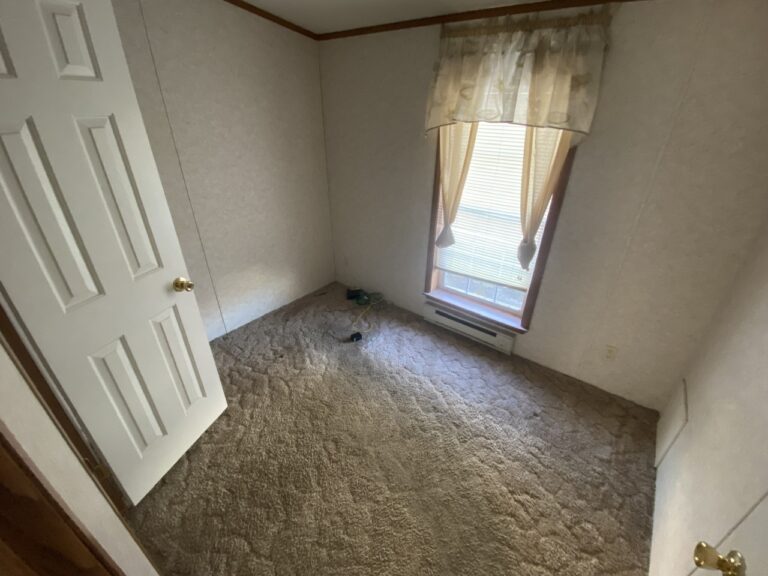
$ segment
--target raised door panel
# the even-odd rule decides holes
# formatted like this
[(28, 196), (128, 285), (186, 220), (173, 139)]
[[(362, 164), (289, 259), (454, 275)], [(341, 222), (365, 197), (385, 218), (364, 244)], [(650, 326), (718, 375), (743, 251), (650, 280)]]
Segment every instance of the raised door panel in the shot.
[(171, 308), (165, 311), (151, 321), (155, 336), (162, 353), (168, 373), (176, 388), (182, 406), (185, 412), (197, 401), (206, 396), (199, 372), (194, 360), (177, 306)]
[(148, 447), (167, 433), (162, 421), (157, 407), (125, 339), (121, 338), (89, 357), (104, 392), (114, 410), (113, 414), (104, 416), (117, 419), (135, 449), (139, 459)]
[(5, 78), (14, 78), (16, 74), (12, 59), (7, 46), (2, 30), (3, 22), (0, 22), (0, 79)]
[(85, 12), (81, 3), (68, 0), (39, 0), (40, 10), (48, 40), (52, 58), (56, 66), (60, 78), (95, 80), (100, 78), (98, 64), (89, 30)]
[(89, 161), (122, 251), (128, 267), (135, 278), (160, 267), (160, 260), (154, 238), (151, 233), (147, 220), (146, 212), (122, 141), (115, 116), (91, 118), (80, 118), (76, 120)]
[(36, 257), (37, 261), (57, 300), (65, 312), (103, 293), (94, 270), (56, 179), (32, 118), (29, 118), (19, 125), (11, 128), (0, 128), (0, 185), (5, 200)]

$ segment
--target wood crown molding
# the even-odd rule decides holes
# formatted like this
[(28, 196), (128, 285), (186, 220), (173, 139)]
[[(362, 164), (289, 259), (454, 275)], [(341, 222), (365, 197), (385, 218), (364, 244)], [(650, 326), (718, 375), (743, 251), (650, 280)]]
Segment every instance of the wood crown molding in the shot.
[(223, 0), (226, 2), (242, 9), (246, 11), (259, 16), (275, 23), (288, 29), (315, 40), (320, 40), (320, 35), (282, 18), (267, 11), (259, 8), (243, 0)]
[(512, 15), (592, 6), (604, 4), (643, 1), (641, 0), (543, 0), (510, 6), (482, 9), (395, 22), (325, 33), (316, 33), (257, 7), (243, 0), (223, 0), (247, 11), (262, 17), (293, 31), (317, 41), (323, 41), (404, 29), (430, 26), (448, 23)]

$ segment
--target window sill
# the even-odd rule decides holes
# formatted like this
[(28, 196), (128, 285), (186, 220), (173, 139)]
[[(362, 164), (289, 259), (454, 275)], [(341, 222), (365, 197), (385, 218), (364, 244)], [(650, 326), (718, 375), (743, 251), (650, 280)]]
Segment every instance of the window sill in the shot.
[(429, 303), (457, 311), (478, 321), (489, 325), (503, 332), (512, 332), (518, 334), (524, 334), (529, 330), (522, 325), (522, 318), (510, 312), (505, 312), (496, 308), (442, 289), (435, 289), (424, 294)]

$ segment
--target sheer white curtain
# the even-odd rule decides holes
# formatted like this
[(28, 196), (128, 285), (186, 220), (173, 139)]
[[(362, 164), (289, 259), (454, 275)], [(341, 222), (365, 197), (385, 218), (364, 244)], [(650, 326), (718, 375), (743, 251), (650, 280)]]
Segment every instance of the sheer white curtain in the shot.
[(505, 122), (529, 126), (526, 142), (526, 161), (520, 201), (523, 238), (518, 253), (521, 265), (527, 270), (537, 248), (533, 240), (540, 226), (570, 146), (575, 144), (578, 137), (589, 132), (596, 108), (610, 16), (608, 8), (603, 10), (553, 19), (507, 17), (446, 26), (442, 34), (440, 56), (429, 100), (426, 126), (428, 130), (440, 127), (441, 187), (445, 226), (436, 244), (443, 247), (453, 243), (450, 227), (459, 205), (464, 180), (471, 161), (472, 146), (466, 147), (468, 127), (479, 122)]
[(538, 247), (535, 242), (535, 238), (555, 189), (570, 147), (572, 132), (556, 129), (529, 126), (526, 131), (523, 171), (521, 189), (521, 210), (522, 240), (518, 248), (518, 259), (523, 269), (527, 271)]
[(440, 127), (440, 148), (439, 152), (440, 170), (440, 186), (443, 214), (443, 228), (435, 243), (439, 247), (446, 247), (455, 243), (451, 227), (455, 220), (469, 169), (477, 134), (478, 123), (455, 123)]

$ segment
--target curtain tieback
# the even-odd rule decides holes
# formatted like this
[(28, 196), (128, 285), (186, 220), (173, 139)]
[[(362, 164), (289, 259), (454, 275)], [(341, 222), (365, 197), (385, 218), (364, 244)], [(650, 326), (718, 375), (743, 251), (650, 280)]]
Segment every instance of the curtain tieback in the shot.
[(529, 266), (536, 252), (537, 248), (535, 241), (531, 240), (522, 240), (518, 248), (518, 259), (523, 269), (527, 271), (529, 270)]
[(455, 240), (450, 224), (446, 224), (437, 239), (435, 243), (438, 247), (442, 248), (446, 248), (454, 244)]

